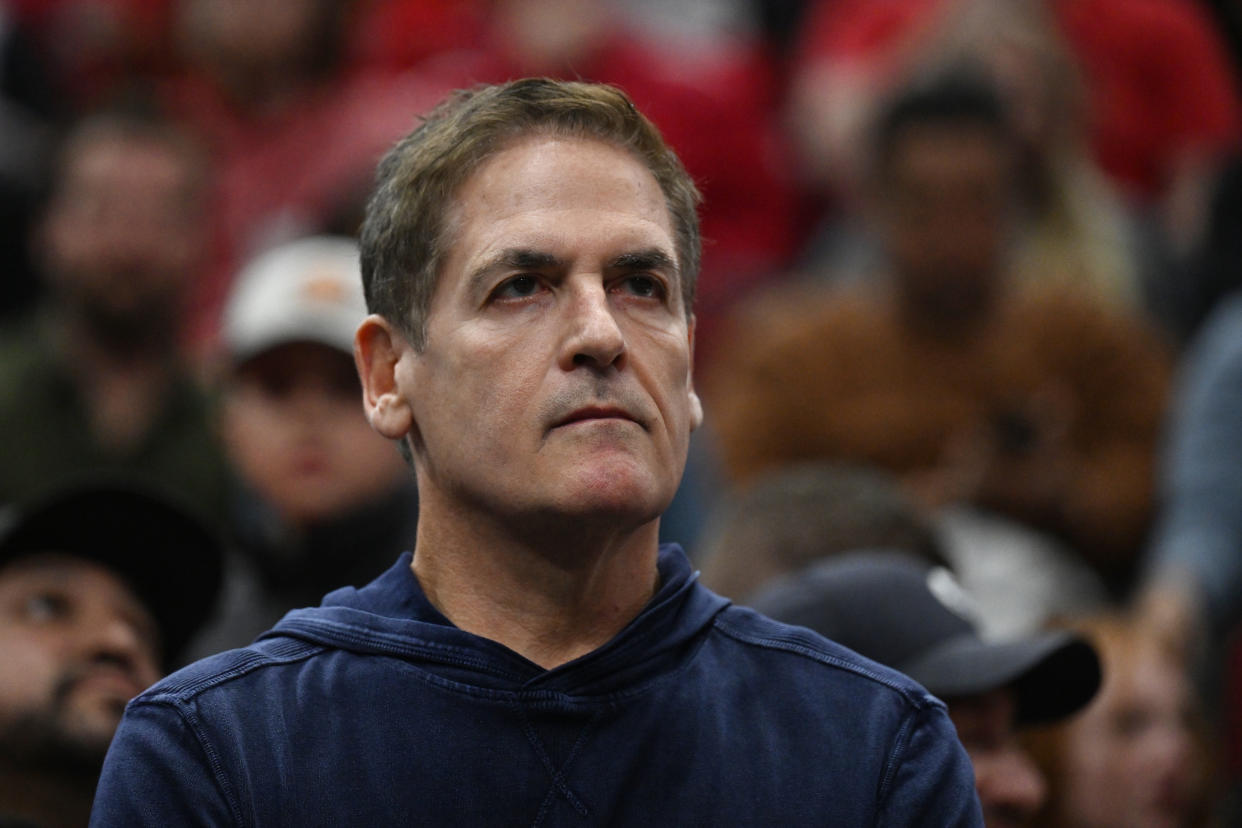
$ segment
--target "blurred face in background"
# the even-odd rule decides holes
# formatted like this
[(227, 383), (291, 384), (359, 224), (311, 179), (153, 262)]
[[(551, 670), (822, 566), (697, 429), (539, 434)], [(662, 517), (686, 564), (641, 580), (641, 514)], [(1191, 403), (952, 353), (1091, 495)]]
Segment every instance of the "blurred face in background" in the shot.
[(609, 34), (610, 10), (599, 0), (501, 0), (493, 5), (491, 13), (492, 29), (504, 47), (519, 63), (526, 74), (554, 74), (564, 71), (579, 61), (590, 59), (590, 53)]
[(1027, 825), (1044, 802), (1047, 789), (1042, 774), (1018, 741), (1015, 725), (1016, 705), (1012, 690), (1003, 688), (974, 696), (959, 697), (947, 700), (950, 715), (960, 741), (970, 757), (985, 823), (988, 828), (1008, 828)]
[(142, 133), (105, 128), (79, 135), (69, 146), (41, 233), (42, 257), (59, 300), (103, 338), (118, 342), (147, 342), (154, 336), (173, 336), (187, 290), (204, 258), (202, 170), (197, 167), (197, 155), (157, 133)]
[(340, 516), (390, 491), (408, 472), (393, 443), (372, 431), (359, 404), (360, 388), (352, 355), (327, 346), (313, 343), (290, 343), (267, 350), (237, 368), (225, 398), (225, 436), (230, 458), (241, 477), (292, 526), (303, 526)]
[(1167, 828), (1194, 825), (1203, 810), (1206, 770), (1196, 732), (1196, 711), (1193, 690), (1182, 665), (1155, 642), (1132, 634), (1124, 639), (1104, 639), (1104, 681), (1097, 699), (1065, 729), (1062, 747), (1060, 780), (1061, 796), (1056, 811), (1057, 825), (1097, 828)]
[(892, 140), (891, 148), (878, 176), (874, 201), (877, 229), (893, 265), (897, 282), (912, 308), (950, 321), (977, 316), (988, 306), (998, 284), (1010, 236), (1014, 189), (1013, 162), (1009, 148), (995, 128), (984, 125), (948, 123), (915, 123), (901, 128)]
[(328, 62), (328, 55), (340, 37), (340, 28), (334, 24), (340, 10), (336, 0), (183, 0), (181, 12), (181, 26), (191, 61), (227, 88), (237, 102), (246, 103), (253, 92), (267, 93), (265, 86), (278, 78), (296, 79), (313, 72), (320, 64)]
[(79, 558), (49, 554), (16, 561), (0, 570), (0, 704), (0, 764), (32, 769), (97, 771), (128, 701), (159, 678), (156, 624), (129, 588), (107, 569)]

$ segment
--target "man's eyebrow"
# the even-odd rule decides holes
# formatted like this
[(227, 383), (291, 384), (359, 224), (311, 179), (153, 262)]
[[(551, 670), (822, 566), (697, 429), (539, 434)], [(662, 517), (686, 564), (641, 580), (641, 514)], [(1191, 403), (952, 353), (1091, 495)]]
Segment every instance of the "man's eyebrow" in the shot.
[(469, 279), (470, 287), (475, 288), (499, 271), (518, 270), (539, 270), (554, 269), (564, 263), (560, 258), (550, 253), (527, 248), (509, 248), (503, 250), (471, 272)]
[[(469, 279), (470, 286), (476, 289), (500, 271), (534, 271), (559, 269), (565, 267), (565, 261), (554, 254), (529, 248), (509, 248), (501, 251), (471, 272)], [(666, 251), (653, 247), (621, 253), (607, 263), (608, 270), (633, 271), (651, 270), (675, 274), (680, 272), (676, 262)]]
[(658, 248), (648, 248), (646, 249), (626, 252), (616, 257), (609, 262), (609, 269), (632, 271), (644, 270), (663, 271), (673, 274), (678, 273), (678, 266), (674, 259), (664, 251)]

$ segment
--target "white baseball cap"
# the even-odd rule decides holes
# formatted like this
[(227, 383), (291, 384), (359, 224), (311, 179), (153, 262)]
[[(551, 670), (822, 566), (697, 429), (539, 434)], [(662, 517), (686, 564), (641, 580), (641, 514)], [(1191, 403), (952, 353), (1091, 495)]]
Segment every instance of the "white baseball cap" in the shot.
[(315, 342), (352, 354), (355, 330), (367, 314), (362, 287), (358, 247), (353, 238), (318, 236), (304, 238), (272, 248), (253, 259), (240, 273), (227, 303), (223, 319), (222, 338), (228, 354), (235, 363), (243, 362), (279, 345), (294, 342)]

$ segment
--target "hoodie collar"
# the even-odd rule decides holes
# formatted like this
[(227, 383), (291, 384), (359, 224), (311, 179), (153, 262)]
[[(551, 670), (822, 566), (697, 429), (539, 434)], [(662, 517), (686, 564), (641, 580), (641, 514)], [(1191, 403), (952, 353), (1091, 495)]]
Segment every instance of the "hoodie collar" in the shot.
[(428, 601), (410, 567), (412, 555), (407, 551), (380, 577), (361, 589), (347, 587), (328, 594), (320, 607), (290, 611), (264, 638), (291, 637), (350, 652), (394, 656), (413, 662), (437, 663), (437, 672), (468, 684), (500, 690), (536, 689), (578, 695), (604, 694), (660, 671), (667, 661), (697, 643), (700, 634), (729, 602), (700, 585), (688, 559), (678, 545), (662, 545), (658, 560), (659, 588), (642, 612), (602, 647), (548, 671), (503, 645), (457, 628)]

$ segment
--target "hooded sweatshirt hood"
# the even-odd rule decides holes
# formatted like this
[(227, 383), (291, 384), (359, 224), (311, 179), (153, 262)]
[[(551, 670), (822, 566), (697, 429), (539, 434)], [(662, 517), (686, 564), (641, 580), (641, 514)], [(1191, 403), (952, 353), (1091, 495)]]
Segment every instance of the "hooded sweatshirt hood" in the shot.
[(503, 645), (457, 628), (429, 602), (411, 568), (412, 554), (406, 551), (390, 569), (365, 588), (341, 588), (327, 595), (319, 607), (290, 611), (263, 639), (283, 636), (350, 652), (384, 655), (439, 664), (458, 681), (492, 689), (538, 689), (592, 695), (603, 694), (622, 683), (629, 688), (646, 673), (658, 674), (667, 659), (677, 658), (730, 602), (710, 591), (694, 588), (698, 575), (678, 545), (662, 546), (658, 560), (659, 587), (642, 612), (604, 646), (553, 669), (545, 669)]

